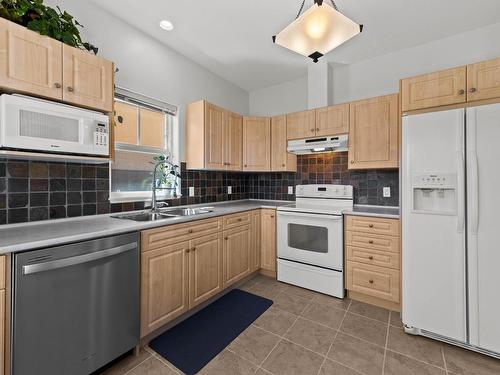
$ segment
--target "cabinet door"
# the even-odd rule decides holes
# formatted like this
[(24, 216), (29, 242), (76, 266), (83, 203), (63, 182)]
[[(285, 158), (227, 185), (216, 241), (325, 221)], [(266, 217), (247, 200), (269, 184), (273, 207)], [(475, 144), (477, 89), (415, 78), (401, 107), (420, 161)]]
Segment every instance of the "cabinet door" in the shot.
[(398, 168), (398, 120), (399, 116), (398, 105), (398, 94), (368, 99), (350, 103), (350, 118), (349, 151), (348, 155), (349, 163), (349, 169), (365, 169)]
[(215, 295), (222, 290), (222, 233), (217, 233), (195, 239), (190, 241), (190, 260), (189, 275), (190, 279), (189, 286), (190, 290), (189, 295), (189, 308), (193, 307)]
[(111, 62), (96, 56), (90, 53), (67, 45), (63, 45), (63, 100), (78, 105), (87, 107), (106, 112), (111, 112), (114, 97), (113, 66)]
[(271, 171), (296, 171), (297, 167), (297, 156), (287, 153), (287, 129), (286, 116), (278, 116), (271, 118)]
[(261, 268), (272, 273), (276, 273), (276, 259), (277, 255), (276, 250), (276, 214), (275, 210), (267, 209), (262, 210), (261, 217), (261, 252), (260, 256), (261, 264)]
[(260, 267), (260, 256), (261, 234), (261, 214), (260, 210), (252, 211), (251, 226), (251, 234), (252, 238), (251, 249), (251, 272), (257, 271)]
[(139, 111), (140, 125), (140, 145), (143, 146), (164, 149), (165, 147), (165, 143), (166, 117), (164, 113), (156, 111), (149, 110), (141, 108)]
[(271, 147), (270, 140), (271, 136), (270, 131), (270, 118), (254, 117), (245, 117), (243, 120), (243, 160), (244, 164), (243, 169), (245, 171), (270, 171), (270, 155)]
[(243, 117), (227, 111), (227, 121), (225, 142), (226, 168), (227, 170), (236, 171), (241, 171), (243, 166), (243, 156), (242, 152), (243, 142)]
[(115, 109), (115, 123), (116, 125), (114, 131), (115, 142), (118, 143), (132, 144), (135, 145), (138, 143), (138, 107), (136, 106), (120, 102), (115, 102), (114, 111)]
[(29, 30), (10, 21), (0, 18), (0, 87), (8, 90), (21, 91), (32, 95), (36, 95), (59, 100), (63, 99), (62, 82), (62, 43), (50, 38)]
[(467, 96), (467, 101), (472, 101), (496, 98), (500, 97), (500, 59), (493, 60), (472, 64), (467, 66), (467, 85), (468, 89)]
[(209, 103), (206, 103), (205, 114), (205, 168), (213, 170), (224, 170), (225, 168), (224, 146), (226, 133), (225, 128), (225, 110)]
[(287, 120), (287, 139), (299, 139), (315, 137), (316, 133), (316, 119), (314, 110), (311, 110), (290, 114), (286, 116)]
[(188, 294), (188, 259), (189, 241), (164, 247), (141, 254), (141, 338), (187, 311), (189, 307)]
[(244, 226), (229, 230), (223, 232), (224, 239), (223, 250), (223, 285), (226, 287), (238, 281), (250, 273), (250, 257), (251, 235), (250, 226)]
[(316, 136), (329, 136), (338, 134), (349, 133), (349, 103), (339, 105), (317, 109), (316, 112)]
[(406, 111), (463, 103), (467, 100), (465, 94), (466, 86), (466, 67), (460, 67), (401, 80), (402, 106), (402, 111)]

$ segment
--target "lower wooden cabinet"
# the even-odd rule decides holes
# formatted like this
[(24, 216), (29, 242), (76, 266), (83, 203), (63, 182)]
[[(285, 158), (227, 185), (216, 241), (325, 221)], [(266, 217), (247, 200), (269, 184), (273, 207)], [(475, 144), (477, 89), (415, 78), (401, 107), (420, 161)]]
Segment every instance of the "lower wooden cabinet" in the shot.
[(276, 250), (276, 214), (275, 210), (269, 209), (263, 209), (261, 215), (261, 247), (260, 252), (261, 272), (266, 275), (276, 277), (276, 259), (277, 255)]
[(223, 232), (224, 241), (223, 250), (223, 285), (226, 287), (240, 280), (250, 273), (250, 260), (251, 238), (251, 233), (250, 226), (244, 226), (229, 230)]

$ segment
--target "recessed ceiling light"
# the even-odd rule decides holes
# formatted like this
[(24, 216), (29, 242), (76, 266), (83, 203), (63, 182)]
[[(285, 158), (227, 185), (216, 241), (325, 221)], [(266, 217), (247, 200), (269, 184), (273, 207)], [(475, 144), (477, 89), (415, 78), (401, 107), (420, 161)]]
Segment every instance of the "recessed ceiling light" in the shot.
[(162, 20), (159, 25), (163, 30), (170, 31), (174, 29), (174, 26), (172, 22), (168, 20)]

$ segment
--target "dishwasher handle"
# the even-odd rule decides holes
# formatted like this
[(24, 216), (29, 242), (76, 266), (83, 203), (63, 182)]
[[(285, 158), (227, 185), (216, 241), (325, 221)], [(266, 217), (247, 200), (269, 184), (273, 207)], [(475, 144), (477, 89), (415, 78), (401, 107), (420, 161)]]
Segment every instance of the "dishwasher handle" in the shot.
[(138, 244), (137, 242), (133, 242), (124, 245), (90, 253), (46, 262), (22, 266), (23, 275), (26, 275), (38, 273), (57, 269), (81, 264), (117, 255), (137, 248)]

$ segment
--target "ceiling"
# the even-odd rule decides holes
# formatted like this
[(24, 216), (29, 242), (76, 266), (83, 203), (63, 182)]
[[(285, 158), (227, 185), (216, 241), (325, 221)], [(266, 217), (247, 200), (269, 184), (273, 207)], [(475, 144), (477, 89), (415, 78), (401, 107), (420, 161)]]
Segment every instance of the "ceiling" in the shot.
[[(91, 0), (101, 7), (142, 31), (245, 90), (251, 91), (301, 77), (307, 74), (308, 59), (273, 44), (271, 38), (293, 20), (300, 6), (301, 0), (150, 0), (146, 2), (133, 0)], [(500, 22), (500, 0), (493, 0), (336, 0), (341, 12), (364, 26), (363, 33), (357, 36), (324, 57), (328, 62), (346, 64), (385, 54), (491, 24)], [(160, 19), (170, 19), (176, 28), (169, 33), (158, 27)], [(313, 5), (313, 0), (306, 0), (306, 7)]]

